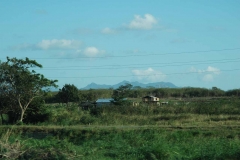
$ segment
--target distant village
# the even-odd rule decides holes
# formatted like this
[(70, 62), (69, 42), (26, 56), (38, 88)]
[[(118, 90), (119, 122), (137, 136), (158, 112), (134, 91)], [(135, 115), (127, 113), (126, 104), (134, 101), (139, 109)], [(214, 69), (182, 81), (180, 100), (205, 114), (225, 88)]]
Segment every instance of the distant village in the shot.
[[(166, 102), (160, 102), (160, 98), (153, 96), (145, 96), (141, 98), (143, 99), (142, 100), (140, 103), (138, 100), (138, 102), (133, 100), (129, 100), (126, 98), (123, 99), (123, 101), (127, 101), (131, 104), (133, 105), (131, 106), (139, 106), (140, 104), (141, 103), (152, 105), (158, 106), (162, 105), (166, 105), (168, 104), (167, 100)], [(114, 99), (112, 98), (100, 98), (98, 99), (94, 102), (82, 102), (80, 105), (84, 108), (88, 108), (92, 106), (96, 107), (109, 106), (114, 105)]]

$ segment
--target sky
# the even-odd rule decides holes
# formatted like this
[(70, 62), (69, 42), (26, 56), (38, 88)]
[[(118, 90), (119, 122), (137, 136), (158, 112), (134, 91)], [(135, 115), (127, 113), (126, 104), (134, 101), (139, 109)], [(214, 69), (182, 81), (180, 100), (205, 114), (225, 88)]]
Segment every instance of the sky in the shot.
[(124, 80), (132, 82), (137, 81), (142, 83), (159, 82), (170, 82), (179, 87), (195, 87), (208, 88), (217, 87), (224, 90), (236, 89), (240, 88), (240, 0), (187, 0), (183, 1), (177, 0), (123, 0), (119, 1), (107, 0), (52, 0), (44, 1), (22, 0), (1, 0), (0, 5), (0, 58), (2, 62), (6, 61), (6, 57), (23, 59), (27, 57), (34, 60), (43, 65), (43, 68), (34, 70), (50, 79), (57, 79), (60, 89), (66, 84), (73, 84), (80, 89), (91, 83), (114, 85)]

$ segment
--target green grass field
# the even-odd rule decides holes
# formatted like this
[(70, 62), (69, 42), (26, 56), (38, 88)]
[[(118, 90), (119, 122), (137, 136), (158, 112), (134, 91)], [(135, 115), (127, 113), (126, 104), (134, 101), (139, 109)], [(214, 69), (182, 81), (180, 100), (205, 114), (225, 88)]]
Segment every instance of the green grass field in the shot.
[(240, 99), (230, 99), (197, 100), (186, 103), (185, 101), (169, 100), (169, 105), (161, 106), (152, 106), (142, 105), (137, 107), (127, 106), (115, 106), (98, 108), (94, 108), (87, 110), (83, 110), (75, 105), (70, 106), (48, 105), (46, 113), (48, 115), (45, 121), (40, 123), (16, 126), (1, 126), (1, 158), (12, 159), (113, 159), (134, 159), (138, 160), (143, 159), (216, 159), (240, 159)]

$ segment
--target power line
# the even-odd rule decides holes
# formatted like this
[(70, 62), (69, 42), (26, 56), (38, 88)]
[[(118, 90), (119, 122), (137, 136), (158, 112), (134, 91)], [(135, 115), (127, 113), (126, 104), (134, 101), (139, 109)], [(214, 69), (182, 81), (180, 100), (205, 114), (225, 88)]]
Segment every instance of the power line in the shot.
[(137, 77), (141, 76), (139, 77), (150, 76), (156, 76), (163, 75), (161, 76), (172, 75), (179, 75), (194, 74), (212, 73), (227, 72), (235, 71), (239, 71), (240, 69), (231, 69), (229, 70), (213, 71), (209, 71), (193, 72), (185, 72), (179, 73), (181, 72), (176, 73), (178, 72), (174, 73), (164, 74), (163, 73), (159, 74), (143, 75), (132, 75), (118, 76), (114, 75), (116, 76), (95, 76), (89, 77), (91, 76), (87, 77), (47, 77), (50, 78), (112, 78), (127, 77)]
[[(84, 70), (101, 69), (115, 69), (132, 68), (142, 67), (148, 65), (148, 66), (151, 65), (151, 67), (162, 67), (173, 66), (177, 66), (194, 65), (207, 64), (212, 63), (210, 64), (223, 63), (230, 63), (239, 62), (240, 60), (240, 58), (236, 58), (234, 59), (226, 59), (216, 60), (200, 61), (196, 61), (180, 62), (164, 63), (158, 64), (160, 63), (153, 63), (143, 64), (139, 64), (121, 65), (110, 65), (94, 66), (89, 68), (88, 66), (73, 66), (55, 67), (46, 67), (40, 70)], [(78, 68), (78, 67), (82, 67), (83, 68)], [(108, 68), (103, 68), (103, 67), (107, 67)], [(164, 64), (166, 65), (161, 65)], [(196, 63), (197, 62), (199, 63)], [(73, 67), (75, 68), (72, 68)]]
[(100, 58), (117, 58), (128, 57), (132, 57), (149, 56), (161, 56), (166, 55), (183, 54), (200, 53), (218, 52), (227, 51), (229, 51), (240, 50), (240, 48), (228, 48), (226, 49), (220, 49), (210, 50), (194, 51), (178, 52), (163, 53), (159, 54), (154, 53), (152, 54), (140, 54), (124, 55), (120, 55), (116, 56), (112, 55), (105, 56), (91, 57), (82, 56), (80, 57), (69, 57), (55, 58), (57, 57), (53, 58), (33, 58), (36, 59), (50, 60), (57, 59), (61, 60), (76, 59), (85, 59), (94, 58), (94, 59), (98, 58), (102, 59)]

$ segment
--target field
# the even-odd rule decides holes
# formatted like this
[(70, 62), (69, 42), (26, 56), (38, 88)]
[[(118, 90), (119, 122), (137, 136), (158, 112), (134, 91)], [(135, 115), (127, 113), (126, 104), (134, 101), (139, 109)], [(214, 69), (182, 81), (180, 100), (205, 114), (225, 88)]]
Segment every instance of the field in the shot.
[(113, 106), (97, 108), (92, 108), (88, 110), (83, 110), (77, 105), (47, 105), (46, 118), (44, 122), (33, 124), (16, 126), (1, 126), (1, 153), (2, 157), (15, 159), (239, 159), (240, 155), (240, 102), (239, 98), (215, 98), (207, 99), (200, 98), (196, 99), (167, 99), (170, 105), (156, 106), (141, 105), (137, 107), (129, 106)]

